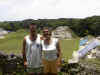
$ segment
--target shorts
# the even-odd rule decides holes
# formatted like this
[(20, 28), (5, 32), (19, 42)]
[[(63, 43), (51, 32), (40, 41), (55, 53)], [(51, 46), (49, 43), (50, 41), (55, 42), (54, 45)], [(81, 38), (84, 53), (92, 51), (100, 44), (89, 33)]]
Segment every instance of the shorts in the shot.
[(44, 70), (43, 70), (45, 74), (48, 73), (57, 73), (57, 60), (50, 61), (43, 59)]

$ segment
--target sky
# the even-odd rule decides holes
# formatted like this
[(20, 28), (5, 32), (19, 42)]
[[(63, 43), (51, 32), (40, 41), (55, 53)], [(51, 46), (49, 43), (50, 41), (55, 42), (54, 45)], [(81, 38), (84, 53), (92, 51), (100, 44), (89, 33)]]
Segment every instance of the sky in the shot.
[(100, 0), (0, 0), (0, 21), (13, 21), (17, 20), (32, 19), (50, 19), (65, 18), (83, 18), (90, 17), (95, 15), (100, 16)]

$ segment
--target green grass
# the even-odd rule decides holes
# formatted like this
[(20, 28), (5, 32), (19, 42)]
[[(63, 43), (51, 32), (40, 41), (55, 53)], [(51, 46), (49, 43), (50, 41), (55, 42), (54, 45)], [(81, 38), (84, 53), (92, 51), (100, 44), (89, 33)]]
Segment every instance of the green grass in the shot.
[(71, 58), (72, 54), (74, 50), (78, 50), (79, 40), (80, 39), (74, 39), (70, 40), (61, 40), (60, 46), (61, 44), (62, 55), (66, 61), (70, 58)]
[(6, 35), (5, 39), (0, 39), (0, 50), (5, 51), (3, 52), (10, 54), (8, 53), (13, 53), (17, 54), (21, 52), (22, 46), (22, 42), (25, 35), (27, 35), (28, 32), (25, 30), (18, 30), (20, 31), (9, 33), (11, 34)]
[[(5, 39), (0, 39), (0, 50), (4, 51), (4, 52), (9, 54), (12, 53), (17, 54), (21, 53), (22, 48), (22, 44), (24, 36), (28, 34), (28, 31), (26, 30), (18, 30), (20, 31), (10, 33), (7, 35)], [(70, 40), (61, 40), (60, 46), (61, 44), (61, 49), (63, 53), (62, 52), (63, 57), (67, 59), (71, 57), (73, 50), (77, 50), (78, 49), (79, 39), (74, 39)]]

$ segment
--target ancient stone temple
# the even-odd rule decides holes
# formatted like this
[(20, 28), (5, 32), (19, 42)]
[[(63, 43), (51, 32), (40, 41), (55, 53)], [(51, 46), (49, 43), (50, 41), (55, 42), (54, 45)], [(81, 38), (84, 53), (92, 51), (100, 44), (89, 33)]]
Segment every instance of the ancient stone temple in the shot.
[(9, 33), (5, 30), (1, 28), (0, 29), (0, 39), (3, 39), (5, 37), (3, 36)]
[(53, 30), (52, 37), (63, 39), (71, 39), (72, 37), (72, 33), (69, 28), (70, 27), (64, 26), (59, 26), (61, 27), (57, 27), (54, 31)]

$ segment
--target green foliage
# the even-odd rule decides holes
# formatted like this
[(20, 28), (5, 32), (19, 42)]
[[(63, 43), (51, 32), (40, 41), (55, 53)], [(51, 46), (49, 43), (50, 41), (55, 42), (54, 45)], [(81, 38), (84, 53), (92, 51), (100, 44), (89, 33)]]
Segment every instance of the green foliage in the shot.
[[(10, 21), (0, 22), (0, 27), (6, 29), (7, 30), (16, 31), (20, 29), (27, 28), (25, 29), (29, 28), (30, 21), (31, 22), (33, 22), (37, 24), (38, 25), (37, 29), (39, 33), (43, 27), (50, 27), (54, 29), (59, 26), (68, 26), (79, 36), (84, 36), (88, 35), (88, 34), (97, 36), (100, 35), (100, 16), (91, 16), (93, 17), (88, 17), (84, 19), (70, 18), (66, 18), (52, 19), (40, 19), (36, 20), (32, 19), (28, 19), (21, 21)], [(87, 30), (88, 32), (86, 35)]]

